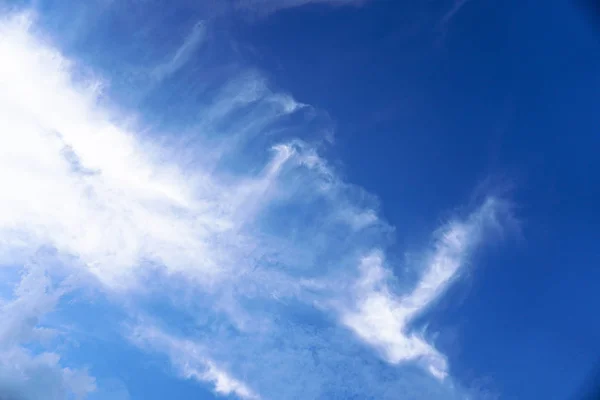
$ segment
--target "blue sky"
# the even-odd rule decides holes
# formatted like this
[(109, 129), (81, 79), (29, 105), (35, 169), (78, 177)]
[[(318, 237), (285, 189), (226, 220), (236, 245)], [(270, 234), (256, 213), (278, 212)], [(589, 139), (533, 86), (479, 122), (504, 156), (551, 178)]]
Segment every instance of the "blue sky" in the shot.
[(578, 392), (597, 363), (600, 354), (597, 286), (600, 278), (597, 228), (600, 224), (599, 124), (600, 56), (598, 32), (572, 3), (550, 0), (543, 9), (535, 1), (441, 0), (418, 2), (382, 0), (65, 1), (0, 1), (0, 343), (0, 398), (13, 400), (54, 399), (114, 400), (179, 398), (210, 399), (566, 399)]

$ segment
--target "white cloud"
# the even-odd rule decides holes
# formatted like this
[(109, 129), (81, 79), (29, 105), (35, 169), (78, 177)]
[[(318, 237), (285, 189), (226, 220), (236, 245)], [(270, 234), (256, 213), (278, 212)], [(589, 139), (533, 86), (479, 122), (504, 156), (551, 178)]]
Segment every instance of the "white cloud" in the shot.
[(39, 266), (32, 265), (28, 267), (14, 293), (14, 298), (0, 305), (0, 398), (14, 400), (36, 400), (41, 398), (51, 400), (62, 400), (69, 398), (83, 399), (96, 389), (95, 380), (83, 370), (75, 370), (61, 366), (59, 354), (52, 352), (39, 352), (35, 353), (28, 349), (27, 345), (32, 344), (43, 345), (49, 331), (38, 324), (41, 317), (52, 311), (63, 292), (61, 288), (53, 288), (50, 279)]
[[(252, 140), (263, 144), (269, 128), (306, 107), (286, 95), (270, 91), (265, 82), (255, 71), (231, 79), (203, 110), (192, 147), (176, 134), (171, 141), (116, 117), (101, 100), (103, 83), (97, 80), (79, 79), (80, 69), (37, 35), (30, 15), (24, 14), (0, 20), (0, 58), (7, 60), (0, 65), (0, 187), (7, 188), (0, 197), (0, 259), (13, 263), (21, 262), (41, 246), (51, 246), (64, 255), (72, 256), (110, 289), (127, 289), (145, 275), (144, 268), (161, 268), (168, 274), (179, 274), (210, 290), (216, 282), (244, 277), (257, 268), (256, 260), (275, 253), (285, 259), (293, 247), (288, 243), (279, 243), (282, 232), (266, 235), (258, 217), (274, 204), (329, 198), (327, 207), (334, 210), (325, 222), (335, 228), (332, 222), (345, 223), (357, 230), (377, 223), (373, 211), (345, 198), (351, 187), (339, 182), (309, 146), (297, 141), (265, 143), (271, 158), (267, 162), (250, 160), (241, 173), (232, 174), (229, 169), (239, 156), (249, 152), (260, 161), (264, 156), (246, 148)], [(286, 279), (280, 272), (271, 270), (272, 279), (286, 280), (293, 286), (293, 278)]]
[(215, 392), (221, 395), (235, 395), (241, 399), (248, 400), (261, 399), (258, 395), (244, 383), (233, 377), (226, 371), (204, 355), (204, 347), (189, 340), (180, 339), (165, 333), (153, 327), (140, 325), (133, 329), (130, 338), (133, 342), (142, 347), (148, 347), (152, 350), (161, 352), (168, 355), (172, 364), (179, 372), (182, 377), (212, 384)]
[(206, 26), (204, 21), (200, 21), (195, 24), (186, 38), (179, 48), (178, 48), (169, 61), (154, 68), (152, 72), (155, 79), (160, 80), (165, 78), (175, 73), (185, 65), (204, 42), (206, 37)]
[(412, 360), (420, 360), (435, 377), (444, 378), (447, 374), (447, 362), (444, 356), (422, 338), (409, 331), (409, 324), (413, 318), (423, 312), (444, 292), (463, 266), (474, 247), (482, 241), (487, 230), (491, 227), (499, 227), (500, 220), (506, 212), (506, 205), (498, 199), (488, 198), (481, 207), (474, 212), (465, 220), (454, 220), (440, 230), (436, 244), (416, 285), (409, 294), (403, 296), (395, 294), (388, 284), (392, 277), (390, 271), (384, 267), (384, 255), (380, 252), (375, 252), (362, 258), (360, 265), (361, 276), (354, 286), (353, 307), (341, 309), (341, 321), (364, 341), (378, 350), (390, 362), (394, 364)]
[(455, 0), (453, 5), (449, 11), (442, 17), (440, 25), (445, 29), (452, 19), (472, 0)]
[[(271, 127), (284, 125), (290, 115), (309, 108), (286, 95), (272, 92), (257, 72), (248, 72), (231, 79), (202, 109), (193, 138), (157, 134), (116, 117), (103, 98), (101, 81), (79, 77), (82, 71), (34, 32), (29, 15), (0, 20), (0, 153), (0, 262), (17, 264), (44, 245), (74, 259), (76, 265), (92, 273), (108, 289), (155, 288), (168, 291), (173, 280), (185, 283), (166, 296), (185, 303), (176, 311), (200, 319), (199, 313), (217, 319), (225, 313), (238, 338), (216, 336), (214, 346), (219, 348), (219, 357), (209, 356), (202, 343), (172, 337), (151, 328), (138, 327), (131, 338), (137, 343), (167, 354), (182, 376), (213, 384), (216, 393), (251, 399), (271, 389), (277, 399), (290, 393), (327, 397), (326, 384), (345, 374), (334, 371), (340, 366), (324, 361), (305, 374), (315, 382), (290, 382), (303, 366), (315, 364), (316, 354), (300, 348), (305, 342), (340, 346), (328, 353), (343, 366), (352, 363), (339, 342), (319, 340), (305, 333), (286, 332), (287, 327), (269, 312), (286, 306), (286, 301), (338, 305), (342, 324), (382, 353), (391, 363), (420, 359), (437, 378), (447, 374), (447, 361), (429, 342), (407, 331), (410, 321), (438, 298), (459, 270), (469, 252), (483, 236), (483, 227), (492, 223), (500, 204), (492, 199), (465, 220), (452, 222), (445, 228), (415, 289), (405, 297), (393, 293), (391, 272), (384, 267), (384, 253), (375, 252), (361, 260), (362, 278), (348, 288), (338, 285), (335, 277), (348, 274), (344, 266), (368, 249), (384, 246), (391, 228), (377, 216), (377, 201), (363, 190), (343, 182), (312, 147), (303, 142), (272, 134)], [(155, 74), (163, 78), (185, 67), (194, 50), (202, 43), (205, 33), (199, 24), (169, 62), (157, 67)], [(25, 330), (34, 334), (24, 320), (8, 320), (0, 335), (7, 343)], [(253, 379), (249, 385), (232, 376), (246, 376), (228, 362), (228, 358), (244, 358)], [(266, 372), (252, 357), (267, 351), (275, 370)], [(371, 370), (362, 381), (379, 390), (377, 374)], [(287, 342), (290, 351), (278, 353), (269, 343)], [(160, 283), (144, 281), (156, 269), (160, 269)], [(57, 357), (40, 361), (59, 371)], [(355, 385), (347, 393), (366, 394), (368, 389)], [(278, 376), (284, 384), (269, 380)], [(51, 307), (52, 297), (43, 304)]]
[[(5, 61), (0, 64), (0, 187), (4, 188), (0, 201), (0, 258), (13, 260), (18, 254), (25, 255), (43, 245), (51, 245), (60, 252), (75, 257), (107, 285), (117, 289), (132, 283), (135, 269), (142, 264), (159, 264), (171, 271), (196, 276), (201, 282), (213, 282), (228, 268), (241, 266), (236, 265), (244, 238), (239, 232), (240, 224), (265, 203), (278, 174), (293, 152), (286, 146), (276, 147), (272, 161), (255, 174), (240, 178), (219, 179), (212, 167), (188, 169), (182, 168), (187, 161), (171, 147), (155, 145), (151, 138), (141, 141), (142, 133), (115, 118), (106, 108), (99, 105), (100, 82), (73, 79), (77, 67), (35, 35), (28, 14), (0, 21), (0, 57)], [(255, 99), (236, 98), (234, 104), (222, 105), (218, 112), (226, 113)], [(258, 98), (273, 102), (279, 102), (265, 90)], [(293, 112), (295, 108), (286, 106), (279, 113)]]

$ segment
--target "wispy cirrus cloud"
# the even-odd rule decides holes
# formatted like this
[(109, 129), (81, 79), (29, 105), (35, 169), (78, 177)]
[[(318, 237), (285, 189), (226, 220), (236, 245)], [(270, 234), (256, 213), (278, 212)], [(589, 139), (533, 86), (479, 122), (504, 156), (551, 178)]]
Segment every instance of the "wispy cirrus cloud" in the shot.
[(207, 30), (205, 21), (198, 21), (192, 28), (179, 48), (175, 52), (169, 60), (153, 68), (152, 75), (158, 80), (163, 79), (175, 73), (185, 65), (206, 39), (206, 32)]
[(499, 229), (508, 218), (509, 211), (505, 202), (496, 198), (488, 198), (482, 205), (464, 220), (455, 220), (440, 229), (437, 240), (419, 279), (412, 290), (405, 294), (398, 294), (387, 284), (392, 277), (389, 270), (385, 268), (385, 261), (382, 252), (375, 252), (364, 257), (360, 264), (361, 275), (354, 287), (354, 308), (342, 310), (341, 319), (343, 324), (353, 330), (357, 336), (380, 351), (389, 362), (398, 363), (410, 360), (418, 360), (426, 365), (429, 371), (438, 378), (447, 377), (447, 360), (431, 345), (414, 333), (410, 333), (409, 324), (417, 316), (425, 311), (437, 299), (458, 275), (476, 246), (483, 241), (491, 228)]
[[(50, 244), (62, 252), (75, 256), (105, 283), (118, 286), (122, 279), (135, 274), (133, 270), (142, 263), (160, 263), (173, 271), (186, 269), (206, 281), (216, 277), (233, 262), (224, 260), (239, 250), (221, 248), (226, 243), (243, 242), (243, 234), (238, 231), (239, 221), (250, 216), (254, 209), (246, 205), (264, 202), (271, 186), (291, 154), (285, 146), (273, 149), (273, 159), (252, 175), (224, 180), (201, 169), (185, 170), (169, 156), (169, 147), (161, 148), (151, 141), (142, 142), (132, 127), (116, 123), (110, 113), (97, 105), (101, 83), (97, 81), (74, 82), (71, 63), (55, 50), (45, 45), (29, 32), (31, 22), (28, 16), (21, 15), (3, 23), (0, 28), (4, 39), (0, 44), (0, 54), (8, 61), (0, 67), (0, 108), (2, 137), (0, 185), (12, 188), (1, 197), (0, 230), (4, 256)], [(225, 116), (250, 102), (270, 102), (271, 95), (265, 90), (246, 98), (240, 98), (226, 110), (217, 110)], [(195, 260), (204, 260), (201, 266)]]
[[(272, 90), (259, 72), (251, 69), (236, 72), (212, 91), (195, 94), (203, 97), (196, 119), (185, 129), (174, 123), (160, 129), (133, 122), (129, 112), (109, 103), (103, 90), (109, 80), (92, 79), (81, 73), (82, 69), (36, 33), (31, 14), (4, 17), (0, 27), (0, 101), (0, 187), (9, 188), (0, 197), (0, 259), (5, 264), (22, 264), (40, 248), (50, 247), (97, 280), (106, 293), (125, 303), (134, 323), (125, 336), (139, 347), (166, 354), (180, 376), (211, 385), (215, 393), (248, 399), (360, 397), (393, 398), (399, 393), (419, 393), (425, 385), (438, 398), (451, 398), (452, 387), (404, 367), (419, 361), (437, 378), (447, 375), (449, 362), (426, 339), (411, 332), (410, 321), (437, 300), (458, 273), (471, 251), (486, 238), (486, 227), (503, 224), (503, 201), (491, 198), (464, 219), (458, 219), (442, 227), (425, 266), (409, 266), (418, 270), (420, 278), (399, 292), (395, 287), (393, 269), (384, 262), (393, 228), (379, 216), (377, 199), (361, 188), (345, 182), (319, 153), (320, 138), (302, 137), (315, 114), (310, 106), (297, 102), (290, 95)], [(161, 97), (163, 86), (185, 69), (206, 36), (205, 25), (197, 25), (168, 60), (143, 79), (157, 87), (145, 95)], [(139, 315), (149, 314), (169, 330), (138, 323)], [(176, 317), (189, 322), (188, 330), (163, 321)], [(6, 337), (18, 335), (19, 324), (7, 324)], [(158, 313), (150, 305), (160, 301), (169, 311)], [(375, 356), (363, 353), (365, 343), (376, 350)], [(379, 355), (391, 365), (378, 363)]]

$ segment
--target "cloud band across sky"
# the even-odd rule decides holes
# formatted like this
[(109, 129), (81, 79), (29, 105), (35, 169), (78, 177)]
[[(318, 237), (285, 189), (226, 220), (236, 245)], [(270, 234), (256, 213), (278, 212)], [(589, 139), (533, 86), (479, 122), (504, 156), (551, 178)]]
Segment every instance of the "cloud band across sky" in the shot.
[[(435, 302), (458, 275), (473, 249), (486, 239), (490, 227), (501, 229), (510, 212), (501, 199), (490, 197), (468, 214), (441, 227), (424, 266), (416, 266), (419, 278), (403, 291), (396, 290), (394, 268), (386, 264), (386, 251), (393, 228), (379, 216), (376, 197), (343, 180), (318, 152), (325, 140), (309, 140), (295, 136), (316, 111), (288, 95), (272, 90), (261, 74), (250, 69), (233, 75), (208, 99), (199, 114), (193, 138), (179, 136), (176, 131), (161, 132), (122, 116), (129, 113), (106, 101), (104, 89), (110, 82), (81, 76), (82, 68), (36, 34), (34, 17), (23, 13), (3, 17), (0, 23), (0, 171), (0, 259), (4, 265), (27, 265), (40, 249), (51, 248), (61, 256), (60, 275), (83, 274), (109, 297), (127, 304), (129, 318), (124, 339), (144, 349), (165, 354), (180, 376), (210, 385), (215, 393), (249, 399), (268, 398), (327, 398), (339, 393), (350, 370), (356, 374), (356, 384), (343, 388), (348, 395), (387, 398), (397, 389), (418, 391), (418, 383), (401, 378), (404, 365), (421, 364), (438, 380), (448, 376), (448, 361), (427, 339), (411, 331), (411, 322)], [(8, 340), (23, 324), (5, 324), (0, 339), (4, 351), (32, 363), (45, 363), (47, 372), (66, 380), (62, 390), (82, 396), (96, 388), (93, 379), (83, 372), (72, 385), (73, 370), (60, 365), (60, 358), (52, 353), (29, 354), (20, 342)], [(143, 78), (158, 88), (181, 71), (206, 39), (206, 25), (198, 21), (185, 41)], [(192, 334), (165, 324), (163, 315), (143, 306), (150, 296), (172, 299), (172, 313), (194, 320)], [(29, 300), (49, 295), (48, 309), (34, 309), (49, 314), (61, 295), (52, 296), (41, 282), (25, 292), (19, 291), (4, 307), (28, 309)], [(391, 378), (380, 378), (377, 362), (357, 364), (356, 354), (367, 349), (389, 364)], [(445, 382), (430, 383), (442, 391), (452, 391)], [(12, 374), (1, 361), (4, 375)], [(20, 288), (34, 278), (23, 278)]]

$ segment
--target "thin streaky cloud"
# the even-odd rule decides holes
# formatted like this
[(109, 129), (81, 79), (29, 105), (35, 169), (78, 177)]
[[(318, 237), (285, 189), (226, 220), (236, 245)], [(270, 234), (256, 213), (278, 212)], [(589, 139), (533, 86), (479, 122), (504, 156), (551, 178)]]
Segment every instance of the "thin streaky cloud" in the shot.
[[(44, 268), (36, 263), (31, 263), (25, 267), (19, 282), (15, 285), (13, 298), (9, 301), (0, 303), (0, 399), (34, 400), (42, 398), (50, 400), (62, 400), (66, 398), (82, 399), (96, 390), (95, 379), (84, 370), (73, 369), (63, 365), (60, 355), (55, 351), (48, 351), (47, 346), (59, 333), (38, 323), (40, 319), (54, 310), (61, 297), (65, 292), (64, 288), (53, 284), (52, 280)], [(41, 347), (42, 351), (31, 351), (31, 344)]]
[(206, 23), (205, 21), (198, 21), (192, 28), (190, 32), (181, 45), (172, 56), (170, 60), (163, 64), (156, 66), (152, 72), (152, 76), (157, 80), (164, 79), (180, 70), (191, 58), (194, 54), (205, 41), (207, 32)]
[(141, 347), (147, 347), (152, 351), (156, 351), (167, 354), (172, 364), (183, 378), (212, 384), (215, 393), (225, 396), (234, 395), (243, 400), (256, 400), (261, 399), (248, 385), (233, 377), (206, 356), (203, 347), (189, 340), (180, 339), (165, 333), (151, 326), (139, 325), (130, 330), (129, 338), (132, 342)]
[(252, 10), (260, 14), (269, 14), (281, 10), (313, 4), (321, 4), (333, 6), (359, 6), (369, 1), (370, 0), (237, 0), (233, 2), (237, 8), (248, 9)]

